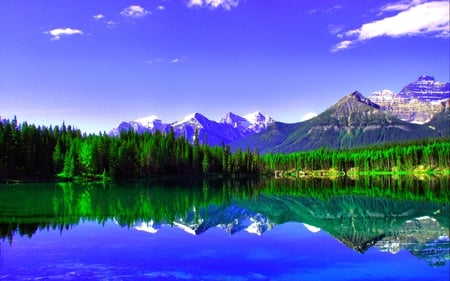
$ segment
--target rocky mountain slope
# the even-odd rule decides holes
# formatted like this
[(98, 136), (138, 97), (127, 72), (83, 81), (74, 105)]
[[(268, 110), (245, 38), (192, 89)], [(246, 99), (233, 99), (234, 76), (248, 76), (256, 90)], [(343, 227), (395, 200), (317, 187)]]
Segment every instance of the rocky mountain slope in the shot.
[[(316, 149), (321, 147), (336, 148), (346, 148), (388, 142), (434, 137), (439, 137), (446, 134), (446, 131), (440, 131), (445, 124), (432, 128), (426, 125), (414, 124), (401, 120), (389, 112), (385, 111), (378, 105), (358, 92), (353, 92), (340, 100), (334, 105), (316, 117), (304, 122), (292, 124), (275, 123), (265, 131), (234, 142), (231, 145), (233, 150), (250, 148), (257, 149), (262, 153), (273, 152), (290, 152)], [(446, 116), (439, 122), (445, 123)]]
[(434, 77), (430, 76), (420, 76), (417, 81), (409, 84), (396, 94), (389, 90), (385, 90), (372, 93), (368, 98), (373, 102), (381, 106), (382, 109), (390, 112), (400, 119), (411, 123), (424, 124), (428, 122), (437, 114), (441, 112), (450, 106), (450, 83), (443, 83), (435, 81)]

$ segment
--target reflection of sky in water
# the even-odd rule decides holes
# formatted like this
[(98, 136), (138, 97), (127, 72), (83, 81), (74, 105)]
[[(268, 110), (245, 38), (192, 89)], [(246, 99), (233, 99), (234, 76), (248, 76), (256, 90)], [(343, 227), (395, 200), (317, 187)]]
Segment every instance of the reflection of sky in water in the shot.
[(83, 223), (66, 232), (41, 230), (31, 238), (15, 236), (11, 246), (5, 241), (1, 244), (2, 265), (0, 272), (0, 279), (5, 280), (103, 280), (274, 280), (448, 280), (449, 274), (448, 266), (434, 268), (403, 250), (396, 254), (382, 253), (375, 248), (370, 248), (364, 255), (350, 249), (324, 232), (312, 233), (301, 224), (291, 223), (280, 225), (260, 236), (242, 231), (231, 236), (222, 229), (213, 228), (198, 236), (190, 235), (177, 228), (164, 227), (155, 234), (120, 227), (109, 221), (103, 228), (94, 223)]

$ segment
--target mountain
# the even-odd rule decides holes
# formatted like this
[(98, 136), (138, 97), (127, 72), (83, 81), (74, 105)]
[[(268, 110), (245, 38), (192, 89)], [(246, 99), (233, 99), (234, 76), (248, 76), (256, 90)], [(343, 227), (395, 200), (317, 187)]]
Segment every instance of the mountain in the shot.
[(199, 113), (194, 113), (186, 116), (181, 120), (171, 123), (164, 123), (155, 116), (151, 116), (133, 121), (120, 123), (118, 127), (110, 131), (110, 136), (117, 136), (123, 131), (131, 130), (140, 133), (148, 132), (152, 133), (158, 130), (162, 132), (169, 132), (172, 127), (177, 137), (183, 136), (191, 142), (195, 142), (195, 132), (198, 130), (199, 143), (203, 144), (216, 145), (228, 144), (232, 142), (250, 135), (264, 131), (267, 127), (275, 121), (270, 117), (265, 117), (262, 113), (258, 112), (246, 115), (243, 117), (230, 112), (218, 122), (211, 120)]
[(424, 125), (414, 124), (401, 120), (389, 112), (383, 110), (382, 107), (360, 93), (356, 91), (344, 97), (324, 112), (313, 118), (304, 122), (289, 124), (277, 122), (267, 128), (264, 132), (233, 142), (231, 146), (233, 150), (248, 148), (253, 149), (258, 148), (261, 153), (274, 152), (290, 152), (317, 149), (321, 147), (338, 148), (346, 148), (386, 142), (435, 137), (440, 137), (442, 132)]
[(389, 90), (385, 90), (372, 93), (368, 98), (375, 103), (380, 105), (382, 109), (391, 112), (400, 119), (411, 123), (424, 124), (430, 121), (433, 117), (435, 115), (443, 111), (445, 104), (450, 101), (450, 83), (443, 83), (435, 81), (434, 77), (425, 75), (418, 78), (418, 80), (405, 86), (399, 93), (395, 94)]
[(141, 118), (134, 121), (125, 122), (121, 122), (117, 128), (112, 129), (108, 134), (112, 136), (116, 136), (120, 135), (120, 132), (125, 131), (125, 132), (131, 130), (140, 134), (147, 132), (153, 133), (157, 130), (164, 132), (168, 131), (169, 127), (168, 124), (164, 124), (157, 116), (153, 115), (147, 117)]
[(450, 83), (437, 82), (433, 77), (424, 75), (414, 82), (409, 84), (396, 94), (389, 90), (385, 90), (373, 93), (367, 97), (356, 91), (345, 96), (332, 106), (322, 113), (306, 121), (290, 124), (278, 122), (258, 112), (242, 116), (230, 112), (218, 122), (210, 119), (199, 113), (191, 114), (178, 121), (170, 123), (164, 123), (155, 116), (151, 116), (133, 121), (120, 123), (118, 127), (110, 131), (110, 135), (117, 136), (122, 131), (132, 130), (139, 133), (159, 131), (168, 133), (172, 127), (177, 137), (183, 136), (191, 142), (195, 142), (195, 132), (198, 131), (198, 141), (202, 144), (216, 145), (229, 144), (234, 151), (238, 149), (258, 149), (260, 153), (275, 152), (290, 152), (316, 149), (321, 147), (338, 148), (345, 148), (375, 144), (387, 142), (450, 136)]

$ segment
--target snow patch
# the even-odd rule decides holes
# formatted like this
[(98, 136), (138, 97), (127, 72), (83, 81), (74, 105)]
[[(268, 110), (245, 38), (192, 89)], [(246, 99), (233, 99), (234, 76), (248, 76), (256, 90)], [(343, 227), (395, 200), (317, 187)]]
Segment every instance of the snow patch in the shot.
[(317, 116), (317, 114), (312, 112), (310, 112), (306, 114), (301, 118), (300, 122), (306, 121), (311, 119)]
[(308, 228), (308, 230), (313, 233), (317, 233), (317, 232), (321, 231), (321, 229), (311, 225), (304, 223), (303, 224), (307, 230)]

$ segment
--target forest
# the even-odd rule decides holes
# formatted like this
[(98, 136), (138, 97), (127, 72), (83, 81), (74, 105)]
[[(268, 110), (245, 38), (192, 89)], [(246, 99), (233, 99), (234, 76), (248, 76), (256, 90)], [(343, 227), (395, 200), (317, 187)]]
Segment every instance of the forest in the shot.
[(38, 127), (26, 123), (18, 124), (16, 117), (12, 120), (1, 120), (0, 125), (0, 179), (4, 180), (13, 179), (23, 180), (28, 179), (51, 179), (57, 177), (67, 179), (95, 179), (108, 178), (117, 179), (174, 176), (194, 176), (217, 175), (225, 176), (236, 175), (259, 175), (263, 166), (258, 153), (238, 151), (232, 154), (229, 146), (219, 146), (211, 147), (204, 145), (200, 145), (198, 141), (191, 144), (183, 137), (176, 138), (173, 131), (165, 134), (159, 132), (140, 134), (131, 131), (122, 133), (117, 137), (110, 137), (106, 133), (95, 135), (82, 134), (80, 130), (65, 125), (52, 127)]
[(323, 148), (317, 150), (283, 154), (271, 154), (259, 155), (258, 151), (240, 150), (232, 153), (229, 145), (215, 146), (200, 145), (198, 141), (191, 143), (183, 137), (175, 137), (174, 132), (164, 133), (159, 132), (140, 134), (131, 131), (122, 133), (117, 137), (112, 137), (104, 133), (86, 135), (74, 127), (65, 125), (50, 127), (30, 125), (26, 122), (19, 124), (15, 117), (14, 120), (0, 120), (0, 180), (47, 180), (59, 178), (68, 180), (75, 179), (93, 180), (98, 179), (155, 178), (177, 176), (193, 176), (197, 177), (214, 176), (226, 177), (247, 176), (259, 176), (265, 174), (273, 174), (275, 170), (333, 170), (347, 172), (364, 172), (382, 171), (386, 172), (415, 171), (424, 172), (443, 171), (448, 174), (450, 167), (450, 142), (449, 138), (423, 140), (411, 142), (389, 143), (368, 147), (339, 150)]
[(310, 171), (321, 170), (328, 170), (341, 171), (350, 174), (379, 173), (424, 172), (431, 173), (436, 172), (449, 174), (450, 168), (450, 138), (441, 138), (439, 139), (428, 139), (413, 141), (391, 143), (387, 143), (365, 147), (360, 147), (338, 150), (334, 149), (322, 148), (316, 150), (291, 153), (287, 154), (266, 154), (262, 156), (262, 161), (267, 165), (269, 170), (281, 170), (285, 171), (292, 170)]

